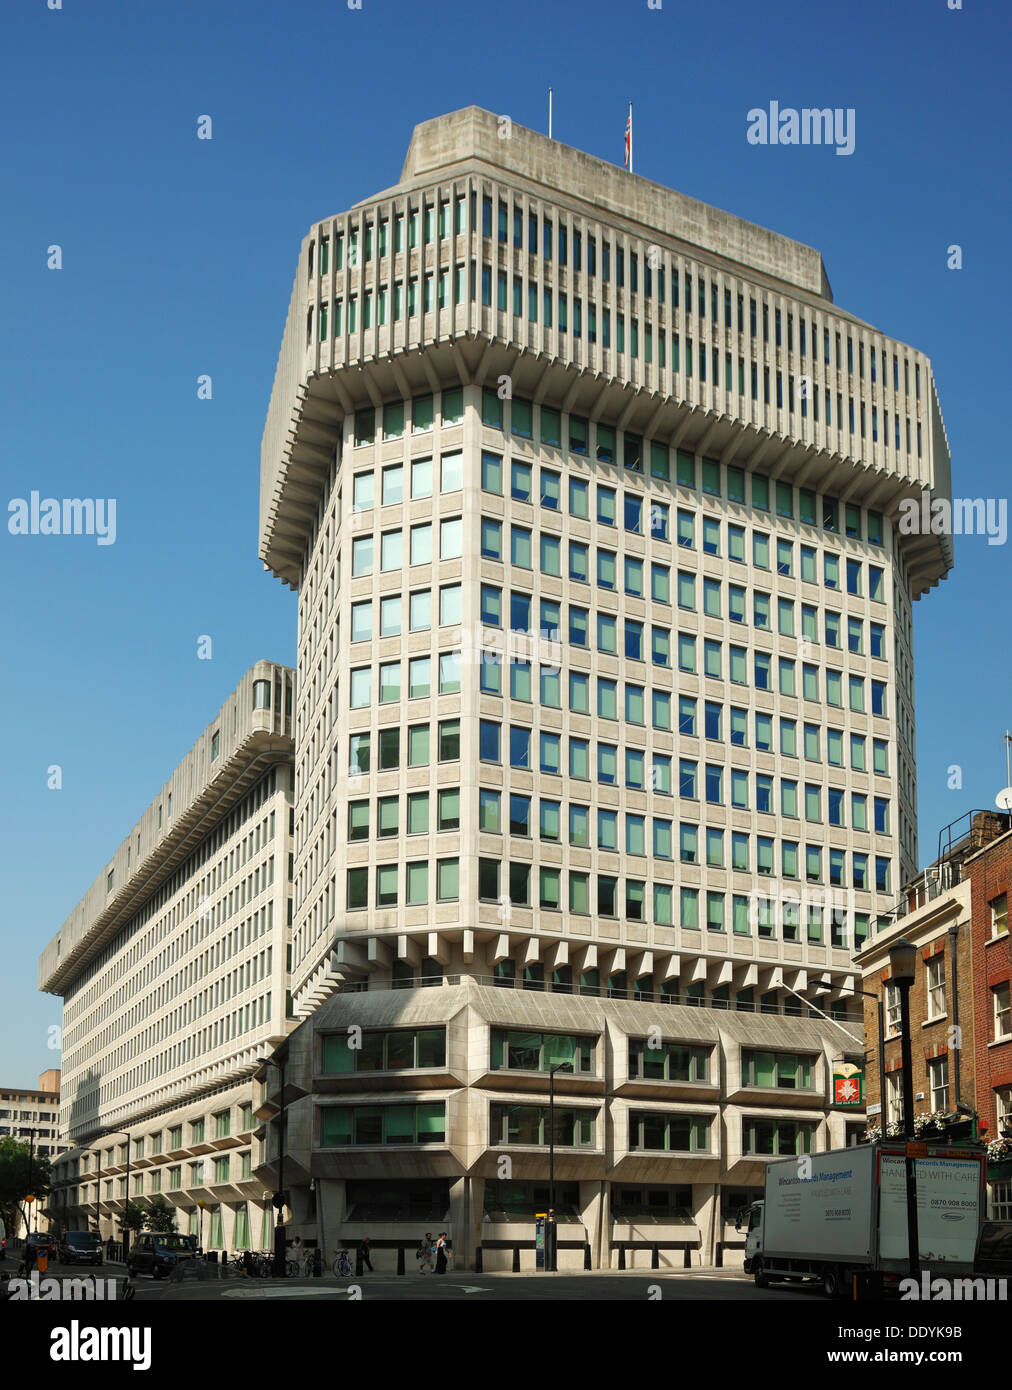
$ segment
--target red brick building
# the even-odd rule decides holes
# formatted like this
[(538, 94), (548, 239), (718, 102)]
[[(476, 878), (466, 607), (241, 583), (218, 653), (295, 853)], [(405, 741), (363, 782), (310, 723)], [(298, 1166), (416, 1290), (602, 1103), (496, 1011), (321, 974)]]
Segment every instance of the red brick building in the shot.
[(1008, 1156), (990, 1163), (988, 1174), (994, 1216), (1012, 1220), (1012, 1009), (1009, 1002), (1012, 985), (1012, 954), (1008, 926), (1008, 907), (1012, 881), (1012, 830), (1007, 830), (965, 860), (963, 872), (971, 888), (971, 926), (973, 957), (974, 1061), (976, 1080), (976, 1107), (982, 1124), (988, 1125), (987, 1139), (1001, 1141), (1003, 1131), (1009, 1132)]
[(902, 936), (918, 948), (916, 972), (910, 995), (914, 1117), (945, 1113), (954, 1116), (958, 1105), (976, 1113), (981, 1137), (994, 1144), (1008, 1134), (1005, 1150), (992, 1156), (987, 1167), (991, 1215), (1012, 1221), (1012, 948), (1008, 928), (1008, 905), (1012, 881), (1012, 830), (1009, 816), (987, 811), (970, 812), (942, 833), (939, 859), (909, 886), (891, 913), (877, 917), (874, 931), (854, 960), (862, 976), (861, 988), (884, 1001), (886, 1095), (882, 1097), (878, 1081), (877, 1005), (874, 999), (865, 999), (867, 1110), (871, 1124), (898, 1122), (902, 1117), (902, 1085), (898, 990), (890, 982), (889, 949)]

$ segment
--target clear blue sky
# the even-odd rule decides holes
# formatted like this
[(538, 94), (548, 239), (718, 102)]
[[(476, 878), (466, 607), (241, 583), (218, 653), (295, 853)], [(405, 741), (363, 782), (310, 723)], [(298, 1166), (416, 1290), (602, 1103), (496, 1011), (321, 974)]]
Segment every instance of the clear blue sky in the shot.
[[(930, 354), (939, 386), (959, 496), (1004, 496), (1010, 471), (999, 414), (1007, 402), (1008, 244), (1007, 74), (1012, 10), (1004, 0), (966, 0), (966, 11), (949, 11), (946, 0), (861, 0), (845, 5), (727, 0), (649, 10), (644, 0), (491, 6), (448, 0), (365, 0), (357, 11), (336, 0), (149, 3), (24, 0), (0, 19), (4, 215), (0, 220), (0, 443), (5, 501), (31, 493), (118, 498), (117, 540), (0, 536), (3, 629), (2, 978), (0, 985), (0, 1082), (27, 1085), (60, 1057), (45, 1046), (61, 1004), (36, 992), (37, 956), (236, 681), (257, 657), (295, 662), (295, 600), (257, 561), (259, 443), (300, 239), (310, 223), (396, 182), (414, 123), (473, 102), (544, 130), (549, 83), (555, 87), (555, 137), (621, 164), (626, 101), (634, 100), (636, 171), (821, 249), (840, 305)], [(957, 537), (954, 575), (916, 607), (921, 857), (932, 856), (939, 826), (992, 799), (1005, 780), (1002, 734), (1009, 719), (1009, 548)], [(750, 146), (744, 138), (748, 108), (781, 105), (855, 108), (856, 152)], [(196, 660), (198, 635), (213, 636), (214, 660)], [(950, 243), (963, 246), (964, 269), (945, 268)], [(212, 375), (213, 400), (197, 401), (196, 378)], [(63, 790), (47, 791), (46, 768), (62, 765)], [(46, 247), (62, 246), (63, 270), (46, 269)], [(946, 788), (948, 765), (962, 765), (963, 790)], [(196, 139), (197, 118), (213, 117), (213, 140)]]

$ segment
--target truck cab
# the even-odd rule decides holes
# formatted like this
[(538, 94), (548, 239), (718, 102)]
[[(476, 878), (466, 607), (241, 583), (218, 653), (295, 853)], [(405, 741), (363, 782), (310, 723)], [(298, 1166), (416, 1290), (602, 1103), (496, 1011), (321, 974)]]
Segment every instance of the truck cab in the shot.
[(736, 1229), (740, 1231), (744, 1227), (747, 1232), (745, 1248), (744, 1271), (747, 1274), (752, 1272), (756, 1258), (761, 1255), (763, 1246), (763, 1221), (765, 1204), (763, 1200), (758, 1200), (738, 1214)]

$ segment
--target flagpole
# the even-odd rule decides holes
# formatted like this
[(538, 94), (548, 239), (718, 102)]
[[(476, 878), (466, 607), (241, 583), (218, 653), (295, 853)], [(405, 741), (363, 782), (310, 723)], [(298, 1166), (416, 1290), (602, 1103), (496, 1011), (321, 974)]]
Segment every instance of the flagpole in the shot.
[(628, 110), (629, 132), (629, 172), (633, 173), (633, 134), (632, 103), (630, 100)]
[(548, 139), (552, 138), (553, 119), (553, 92), (551, 86), (548, 90)]

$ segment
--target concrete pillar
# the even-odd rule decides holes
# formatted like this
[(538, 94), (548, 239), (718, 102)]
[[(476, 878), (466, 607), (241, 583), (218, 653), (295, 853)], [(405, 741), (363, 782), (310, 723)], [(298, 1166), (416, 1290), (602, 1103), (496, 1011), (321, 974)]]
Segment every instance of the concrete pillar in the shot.
[(693, 1213), (700, 1236), (701, 1244), (698, 1253), (692, 1253), (692, 1264), (712, 1265), (715, 1261), (715, 1242), (720, 1239), (719, 1218), (719, 1202), (715, 1192), (719, 1194), (719, 1188), (711, 1183), (698, 1183), (692, 1185)]
[(269, 1202), (258, 1202), (252, 1205), (250, 1214), (251, 1226), (251, 1248), (255, 1250), (272, 1249), (274, 1220), (274, 1211)]
[(470, 1204), (469, 1208), (470, 1228), (468, 1243), (469, 1261), (465, 1268), (475, 1269), (475, 1253), (481, 1239), (482, 1227), (482, 1222), (484, 1214), (484, 1191), (487, 1180), (483, 1177), (470, 1177)]
[(231, 1203), (222, 1202), (220, 1207), (221, 1213), (222, 1237), (222, 1250), (226, 1252), (232, 1251), (236, 1248), (234, 1239), (236, 1218), (236, 1206)]
[(611, 1208), (612, 1187), (610, 1183), (603, 1180), (600, 1184), (600, 1208), (598, 1244), (596, 1248), (596, 1258), (595, 1267), (603, 1269), (611, 1269), (612, 1253), (611, 1235), (612, 1231)]
[(602, 1183), (598, 1180), (579, 1182), (579, 1199), (581, 1215), (586, 1233), (586, 1239), (591, 1249), (591, 1266), (596, 1269), (599, 1256), (603, 1231), (603, 1222), (604, 1200), (602, 1192)]
[(292, 1185), (288, 1187), (290, 1207), (290, 1217), (287, 1224), (291, 1227), (290, 1239), (299, 1234), (304, 1240), (307, 1235), (315, 1234), (312, 1213), (312, 1195), (307, 1184), (300, 1183), (298, 1186)]
[(481, 1207), (475, 1217), (474, 1206), (476, 1181), (483, 1188), (483, 1180), (473, 1180), (466, 1175), (449, 1181), (449, 1212), (448, 1216), (450, 1235), (453, 1245), (453, 1264), (456, 1269), (473, 1269), (476, 1238), (475, 1224), (481, 1220)]
[(322, 1180), (318, 1178), (316, 1182), (316, 1193), (317, 1205), (315, 1234), (323, 1251), (325, 1265), (331, 1263), (341, 1245), (340, 1232), (345, 1215), (346, 1203), (346, 1185), (344, 1180)]

